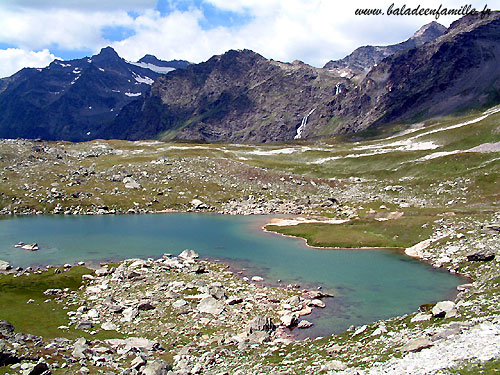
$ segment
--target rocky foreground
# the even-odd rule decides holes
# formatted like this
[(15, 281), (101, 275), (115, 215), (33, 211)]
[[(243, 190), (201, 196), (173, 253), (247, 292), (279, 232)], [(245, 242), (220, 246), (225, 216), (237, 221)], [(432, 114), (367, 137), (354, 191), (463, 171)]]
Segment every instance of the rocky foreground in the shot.
[[(420, 311), (413, 314), (350, 329), (345, 333), (315, 340), (294, 340), (288, 328), (305, 329), (311, 324), (305, 319), (313, 308), (322, 307), (326, 296), (319, 291), (307, 291), (292, 287), (274, 288), (265, 286), (261, 277), (238, 277), (222, 264), (198, 260), (195, 251), (185, 251), (177, 257), (168, 254), (159, 259), (136, 259), (102, 267), (83, 276), (83, 284), (78, 291), (46, 289), (47, 299), (54, 299), (68, 312), (69, 324), (60, 327), (61, 335), (69, 329), (89, 333), (89, 338), (44, 340), (27, 334), (19, 333), (7, 322), (1, 322), (1, 365), (9, 365), (8, 373), (35, 374), (103, 373), (108, 374), (302, 374), (306, 373), (353, 374), (422, 374), (443, 373), (448, 368), (461, 372), (497, 362), (500, 357), (499, 230), (500, 212), (490, 222), (463, 221), (448, 217), (435, 222), (435, 231), (430, 240), (416, 246), (411, 250), (437, 267), (443, 267), (472, 276), (475, 281), (459, 286), (457, 300), (422, 306)], [(117, 339), (92, 339), (104, 331), (116, 333)], [(29, 277), (26, 270), (11, 271), (22, 277)]]

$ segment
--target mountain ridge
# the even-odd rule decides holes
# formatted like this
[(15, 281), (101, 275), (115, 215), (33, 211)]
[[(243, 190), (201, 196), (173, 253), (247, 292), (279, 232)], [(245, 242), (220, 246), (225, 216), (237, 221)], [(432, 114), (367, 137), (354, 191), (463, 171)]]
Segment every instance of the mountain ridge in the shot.
[(161, 74), (145, 67), (130, 64), (123, 59), (110, 47), (105, 47), (95, 56), (65, 61), (56, 59), (45, 68), (24, 68), (10, 77), (0, 80), (0, 107), (4, 110), (0, 111), (0, 137), (7, 138), (41, 138), (51, 140), (61, 140), (79, 141), (92, 139), (97, 135), (104, 124), (111, 122), (119, 111), (136, 97), (145, 94), (151, 85)]
[(331, 60), (324, 65), (324, 69), (340, 69), (347, 68), (357, 72), (367, 72), (380, 61), (389, 56), (395, 53), (420, 46), (437, 38), (445, 33), (447, 28), (433, 20), (432, 22), (425, 25), (415, 32), (411, 37), (404, 41), (396, 44), (384, 46), (373, 46), (369, 45), (360, 47), (342, 59), (338, 60)]

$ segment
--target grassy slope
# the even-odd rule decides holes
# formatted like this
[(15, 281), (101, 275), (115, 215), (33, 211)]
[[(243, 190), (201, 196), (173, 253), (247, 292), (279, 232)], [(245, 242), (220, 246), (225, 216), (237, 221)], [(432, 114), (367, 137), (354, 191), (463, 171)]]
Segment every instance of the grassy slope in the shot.
[(431, 233), (430, 227), (422, 228), (422, 225), (428, 224), (434, 217), (426, 216), (412, 216), (394, 220), (382, 221), (377, 221), (373, 219), (366, 218), (352, 221), (342, 224), (324, 224), (320, 223), (306, 224), (301, 224), (294, 226), (283, 227), (268, 225), (265, 229), (287, 235), (305, 238), (310, 246), (325, 247), (347, 248), (370, 247), (409, 247), (427, 238)]
[[(58, 297), (44, 295), (43, 292), (48, 289), (64, 289), (77, 290), (82, 282), (82, 275), (93, 272), (85, 267), (74, 267), (68, 271), (56, 274), (53, 269), (37, 274), (30, 274), (29, 276), (13, 277), (13, 275), (0, 275), (0, 320), (6, 320), (12, 323), (18, 332), (26, 332), (46, 338), (65, 337), (70, 339), (83, 336), (92, 337), (74, 329), (66, 330), (61, 330), (56, 327), (67, 326), (69, 322), (67, 311), (62, 305), (55, 302)], [(102, 338), (117, 337), (117, 333), (101, 331), (98, 335)], [(26, 303), (31, 299), (35, 301), (32, 303)]]

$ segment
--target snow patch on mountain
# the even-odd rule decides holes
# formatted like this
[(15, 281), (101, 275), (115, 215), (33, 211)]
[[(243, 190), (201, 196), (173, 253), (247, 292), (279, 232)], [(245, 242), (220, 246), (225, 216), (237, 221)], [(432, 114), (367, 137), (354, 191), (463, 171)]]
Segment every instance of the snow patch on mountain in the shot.
[(127, 61), (129, 64), (144, 68), (151, 70), (156, 73), (165, 74), (171, 71), (175, 70), (175, 68), (169, 67), (162, 67), (158, 66), (148, 63), (143, 63)]

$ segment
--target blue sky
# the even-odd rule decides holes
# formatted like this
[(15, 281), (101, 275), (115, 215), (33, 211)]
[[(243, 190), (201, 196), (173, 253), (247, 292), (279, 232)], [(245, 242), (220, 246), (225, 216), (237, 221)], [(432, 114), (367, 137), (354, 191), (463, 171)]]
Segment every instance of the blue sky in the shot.
[[(399, 42), (409, 37), (423, 24), (433, 21), (434, 17), (355, 16), (355, 10), (359, 8), (376, 8), (387, 9), (393, 1), (354, 0), (340, 3), (329, 0), (55, 0), (48, 1), (33, 0), (0, 0), (0, 77), (7, 76), (24, 67), (44, 67), (55, 58), (70, 59), (79, 58), (97, 53), (101, 48), (110, 45), (124, 58), (135, 61), (149, 53), (166, 60), (175, 59), (185, 59), (194, 62), (200, 62), (231, 49), (250, 48), (266, 57), (282, 61), (292, 61), (298, 59), (315, 66), (323, 66), (328, 60), (341, 58), (360, 45), (383, 45)], [(397, 5), (436, 7), (435, 0), (407, 0)], [(452, 0), (443, 0), (443, 6), (458, 8), (466, 3)], [(437, 21), (447, 26), (456, 18), (446, 17)], [(486, 3), (471, 1), (472, 6), (482, 9)]]

